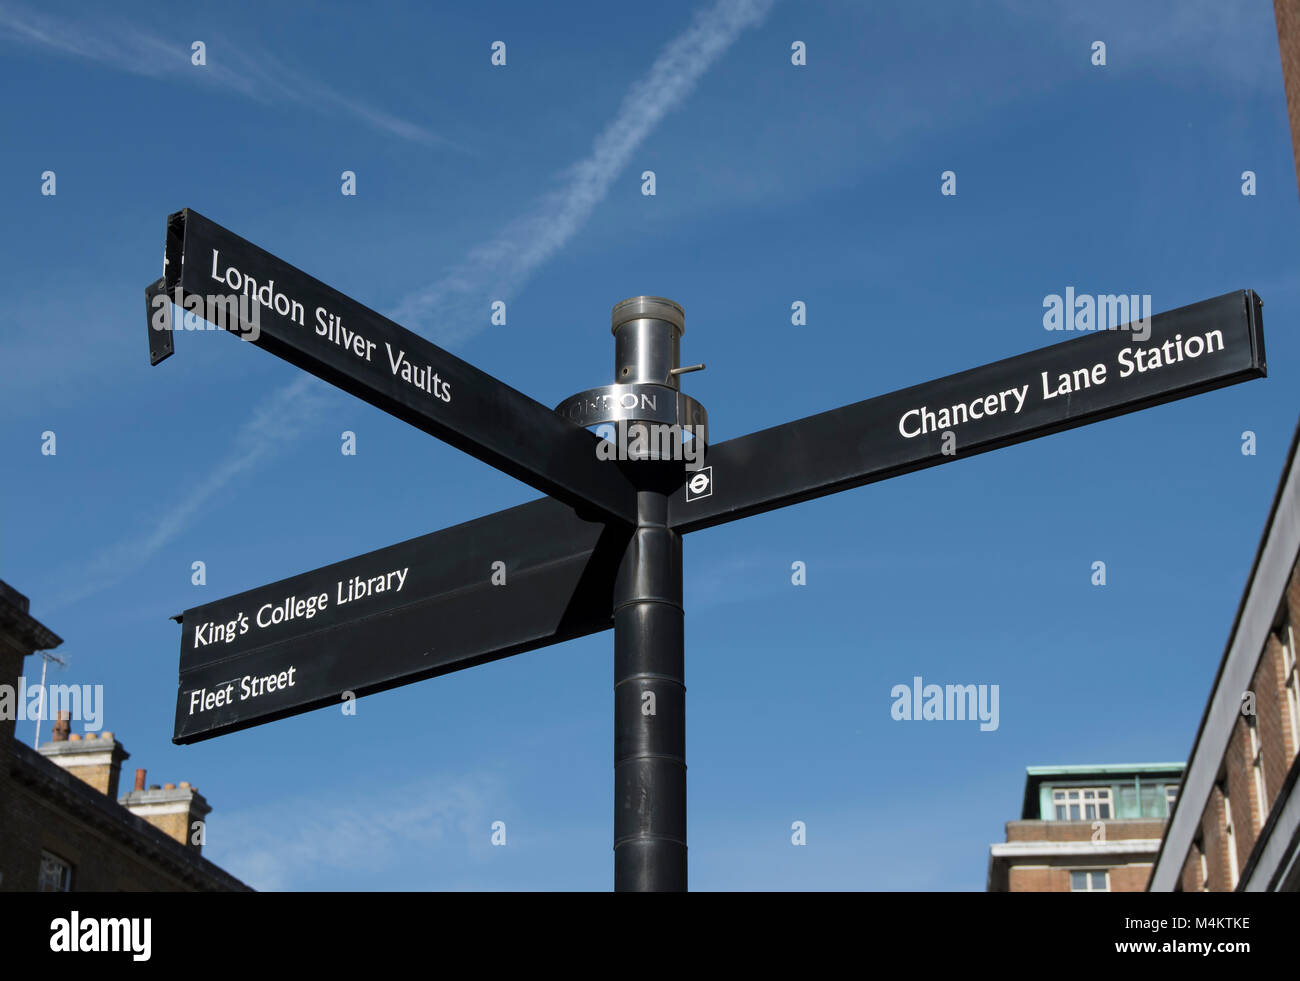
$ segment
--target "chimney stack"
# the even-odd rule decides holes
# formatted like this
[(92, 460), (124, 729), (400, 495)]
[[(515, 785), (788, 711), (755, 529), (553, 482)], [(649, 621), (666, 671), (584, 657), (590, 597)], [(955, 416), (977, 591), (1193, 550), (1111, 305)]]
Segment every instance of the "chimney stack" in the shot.
[(197, 790), (184, 781), (177, 787), (169, 783), (164, 788), (154, 785), (144, 789), (145, 770), (137, 770), (136, 789), (119, 799), (119, 803), (182, 844), (199, 853), (204, 842), (204, 823), (211, 807)]
[(71, 714), (69, 710), (60, 710), (58, 714), (58, 718), (53, 727), (52, 741), (57, 742), (64, 742), (68, 741), (70, 730), (70, 722)]
[(66, 712), (61, 712), (55, 727), (52, 740), (38, 747), (38, 751), (53, 763), (112, 799), (117, 799), (121, 765), (131, 755), (116, 741), (112, 732), (104, 731), (95, 738), (82, 739), (81, 735), (69, 733), (70, 723)]

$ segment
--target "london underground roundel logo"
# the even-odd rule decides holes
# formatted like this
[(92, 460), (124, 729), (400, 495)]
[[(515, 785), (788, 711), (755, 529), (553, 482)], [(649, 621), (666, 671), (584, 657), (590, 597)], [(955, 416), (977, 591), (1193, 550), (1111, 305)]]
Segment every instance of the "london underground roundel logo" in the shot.
[(712, 467), (705, 467), (691, 475), (686, 484), (686, 492), (685, 497), (688, 502), (709, 496), (712, 492)]

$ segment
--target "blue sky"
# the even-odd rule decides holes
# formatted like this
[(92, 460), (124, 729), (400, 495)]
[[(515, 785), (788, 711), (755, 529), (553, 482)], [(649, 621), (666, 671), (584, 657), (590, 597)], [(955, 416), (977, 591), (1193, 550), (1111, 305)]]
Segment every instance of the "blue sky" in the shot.
[[(105, 685), (106, 721), (154, 782), (191, 780), (213, 805), (205, 854), (256, 887), (278, 889), (608, 889), (612, 881), (612, 636), (606, 633), (363, 699), (354, 718), (327, 709), (184, 748), (171, 745), (180, 610), (535, 498), (533, 490), (251, 347), (216, 334), (183, 334), (171, 361), (149, 368), (141, 290), (160, 273), (165, 215), (189, 206), (548, 404), (612, 379), (609, 307), (630, 294), (668, 295), (686, 308), (683, 361), (709, 363), (684, 386), (709, 408), (714, 439), (724, 439), (1046, 345), (1042, 300), (1052, 292), (1151, 293), (1156, 312), (1249, 286), (1262, 296), (1271, 377), (688, 536), (685, 545), (691, 882), (694, 889), (983, 889), (989, 845), (1017, 815), (1026, 765), (1182, 760), (1189, 751), (1296, 422), (1297, 192), (1271, 3), (907, 4), (717, 2), (476, 6), (227, 4), (219, 8), (0, 3), (5, 251), (0, 270), (0, 459), (6, 461), (0, 572), (64, 640), (61, 681)], [(928, 682), (1000, 685), (1000, 726), (892, 720), (890, 689), (919, 675)], [(508, 301), (508, 325), (489, 325), (490, 300)], [(940, 196), (940, 173), (956, 171), (958, 195)], [(1089, 584), (1093, 561), (1107, 562), (1108, 586)], [(357, 173), (357, 196), (340, 195), (341, 171)], [(808, 325), (790, 325), (792, 301), (807, 302)], [(189, 64), (192, 41), (207, 44), (207, 67)], [(507, 822), (508, 846), (489, 845), (495, 820)], [(340, 454), (341, 431), (357, 433), (357, 456)], [(207, 586), (190, 585), (192, 561), (207, 563)], [(494, 40), (507, 43), (506, 67), (489, 64)], [(1107, 42), (1107, 65), (1090, 64), (1092, 41)], [(808, 846), (791, 846), (794, 820), (807, 823)], [(1257, 173), (1258, 194), (1242, 196), (1241, 171)], [(794, 40), (807, 43), (807, 66), (790, 65)], [(790, 584), (793, 561), (807, 563), (807, 586)], [(39, 193), (44, 170), (56, 171), (57, 195)], [(1240, 453), (1244, 430), (1257, 433), (1258, 455)], [(57, 433), (57, 456), (39, 452), (45, 430)], [(657, 195), (640, 194), (645, 169), (656, 171)]]

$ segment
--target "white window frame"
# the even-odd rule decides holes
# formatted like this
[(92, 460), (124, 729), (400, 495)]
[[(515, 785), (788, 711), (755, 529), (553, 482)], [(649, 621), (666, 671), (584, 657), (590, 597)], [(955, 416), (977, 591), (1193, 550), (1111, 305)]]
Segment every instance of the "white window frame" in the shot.
[[(1071, 892), (1110, 892), (1109, 869), (1088, 868), (1068, 869), (1071, 877)], [(1076, 890), (1073, 878), (1075, 874), (1083, 874), (1085, 878), (1085, 888)], [(1102, 876), (1103, 884), (1102, 888), (1094, 888), (1092, 882), (1093, 876), (1098, 874)]]
[[(1108, 786), (1103, 787), (1090, 786), (1086, 787), (1060, 787), (1052, 789), (1053, 820), (1085, 821), (1114, 820), (1115, 810), (1112, 789)], [(1079, 817), (1070, 816), (1070, 807), (1077, 807)], [(1057, 811), (1062, 808), (1066, 809), (1064, 818), (1057, 816)], [(1108, 810), (1106, 816), (1100, 813), (1103, 806)], [(1093, 815), (1087, 813), (1089, 807), (1093, 807)]]
[(1176, 784), (1166, 784), (1165, 788), (1166, 816), (1172, 815), (1180, 790), (1180, 785)]
[(1269, 808), (1266, 787), (1262, 756), (1262, 747), (1258, 732), (1257, 719), (1253, 716), (1244, 717), (1249, 736), (1250, 765), (1252, 770), (1254, 791), (1256, 796), (1257, 809), (1259, 824), (1255, 831), (1261, 829), (1267, 818)]
[(1235, 890), (1238, 883), (1239, 873), (1235, 831), (1226, 778), (1219, 786), (1224, 805), (1225, 829), (1226, 834), (1225, 841), (1229, 866), (1229, 890)]
[(1293, 751), (1292, 759), (1300, 753), (1300, 673), (1297, 669), (1297, 659), (1294, 633), (1290, 621), (1285, 621), (1277, 633), (1283, 652), (1283, 674)]
[(73, 868), (72, 863), (58, 855), (42, 849), (38, 883), (38, 892), (71, 892)]

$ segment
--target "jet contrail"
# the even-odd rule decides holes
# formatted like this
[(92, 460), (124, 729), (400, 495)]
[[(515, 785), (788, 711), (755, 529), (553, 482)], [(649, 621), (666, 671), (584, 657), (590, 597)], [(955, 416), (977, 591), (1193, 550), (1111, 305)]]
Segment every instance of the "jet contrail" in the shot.
[(153, 78), (175, 78), (222, 87), (265, 105), (280, 102), (300, 104), (321, 113), (343, 112), (376, 129), (422, 144), (444, 146), (468, 152), (462, 147), (418, 125), (340, 93), (319, 80), (292, 70), (277, 61), (268, 52), (244, 42), (213, 37), (206, 55), (208, 63), (201, 67), (192, 66), (190, 46), (137, 28), (104, 22), (92, 24), (61, 20), (7, 5), (0, 6), (0, 40), (51, 50), (62, 55), (86, 59), (117, 70)]
[(84, 562), (77, 563), (76, 571), (60, 577), (60, 581), (76, 583), (72, 588), (59, 595), (44, 609), (48, 613), (78, 602), (115, 584), (146, 563), (187, 528), (201, 510), (208, 506), (237, 478), (256, 467), (279, 447), (295, 437), (314, 420), (324, 400), (325, 384), (305, 374), (271, 395), (236, 434), (230, 451), (214, 470), (179, 496), (179, 502), (151, 521), (147, 534), (126, 539), (104, 549)]
[[(473, 250), (465, 261), (428, 289), (405, 300), (396, 319), (409, 324), (438, 310), (440, 332), (450, 327), (465, 337), (486, 321), (487, 296), (505, 297), (521, 286), (534, 269), (558, 251), (583, 225), (635, 151), (664, 116), (683, 101), (707, 69), (728, 49), (742, 31), (763, 21), (776, 0), (719, 0), (696, 15), (691, 26), (664, 47), (647, 74), (630, 87), (615, 117), (595, 139), (591, 153), (567, 169), (565, 186), (543, 197), (533, 211), (511, 223), (499, 237)], [(46, 610), (61, 608), (107, 588), (144, 563), (187, 528), (201, 508), (234, 479), (258, 464), (280, 443), (305, 425), (320, 396), (313, 378), (306, 375), (274, 394), (237, 436), (231, 452), (196, 490), (158, 520), (148, 535), (109, 547), (81, 566), (78, 586), (56, 599)], [(97, 41), (30, 25), (22, 31), (29, 40), (111, 64), (123, 57), (112, 44), (107, 52)], [(0, 7), (0, 30), (14, 32), (15, 16)], [(447, 317), (447, 304), (465, 311), (474, 303), (478, 312), (472, 317)], [(148, 47), (163, 43), (143, 35), (135, 41)]]
[(744, 30), (762, 22), (775, 0), (720, 0), (696, 15), (690, 27), (664, 47), (647, 74), (631, 86), (615, 116), (595, 140), (591, 153), (564, 171), (564, 187), (545, 195), (531, 212), (511, 222), (499, 236), (471, 250), (467, 258), (431, 286), (404, 299), (395, 310), (394, 319), (417, 331), (423, 326), (439, 340), (452, 343), (470, 336), (488, 323), (490, 301), (509, 299), (539, 265), (556, 253), (581, 228), (639, 146), (663, 118), (684, 100), (704, 73), (726, 51)]

